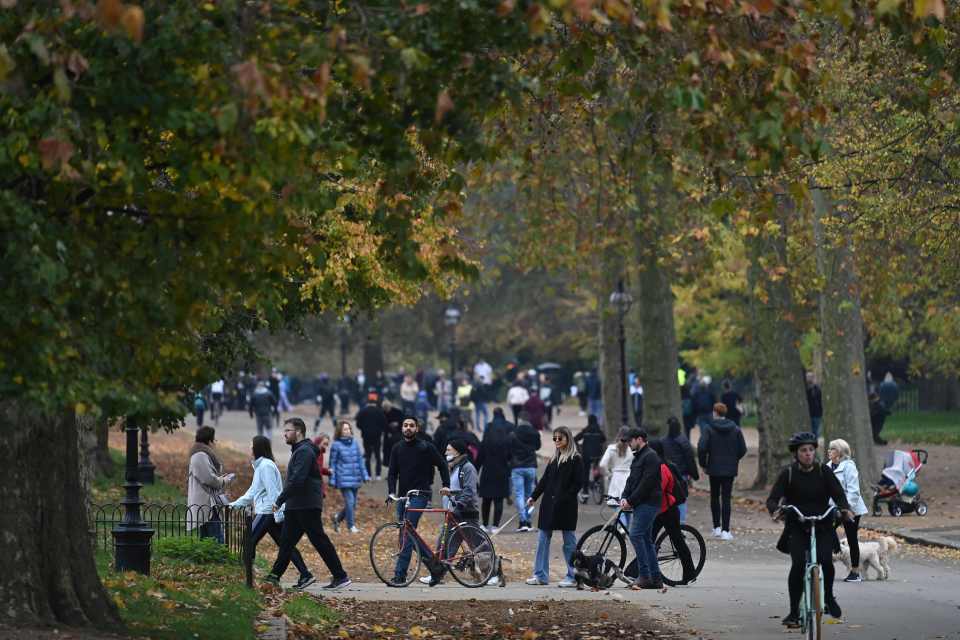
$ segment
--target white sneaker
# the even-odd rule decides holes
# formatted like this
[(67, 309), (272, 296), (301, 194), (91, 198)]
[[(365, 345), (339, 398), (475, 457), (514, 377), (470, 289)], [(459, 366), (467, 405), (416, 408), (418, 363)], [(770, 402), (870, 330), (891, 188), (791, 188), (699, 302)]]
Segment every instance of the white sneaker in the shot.
[(569, 588), (576, 587), (577, 585), (576, 581), (565, 578), (560, 582), (556, 585), (560, 588)]
[(382, 481), (382, 476), (379, 475), (375, 477), (375, 480), (379, 482), (380, 481)]
[(728, 531), (722, 531), (720, 535), (720, 539), (723, 540), (727, 541), (732, 540), (734, 539), (733, 535)]
[(500, 583), (500, 579), (496, 576), (492, 576), (486, 583), (487, 586), (498, 586)]
[(421, 577), (418, 579), (420, 583), (424, 584), (429, 586), (429, 585), (431, 581), (431, 577), (429, 576), (423, 576), (425, 577)]
[(542, 586), (548, 583), (540, 581), (537, 577), (532, 577), (525, 580), (525, 584), (532, 586)]
[(721, 529), (719, 527), (712, 529), (712, 537), (716, 538), (720, 538), (721, 536)]
[(358, 527), (354, 526), (349, 529), (351, 533), (357, 534), (355, 533), (360, 533), (361, 531)]

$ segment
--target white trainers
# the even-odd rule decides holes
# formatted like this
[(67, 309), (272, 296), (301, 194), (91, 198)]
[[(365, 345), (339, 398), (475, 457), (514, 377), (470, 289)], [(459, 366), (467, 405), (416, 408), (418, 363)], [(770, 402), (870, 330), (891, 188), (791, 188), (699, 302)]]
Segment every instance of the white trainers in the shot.
[(568, 578), (565, 578), (560, 582), (556, 585), (560, 588), (569, 588), (576, 587), (577, 585), (576, 581)]
[(349, 531), (352, 533), (357, 534), (355, 533), (360, 533), (361, 531), (358, 527), (354, 526), (349, 529)]
[(720, 539), (723, 540), (727, 541), (732, 540), (734, 539), (733, 535), (728, 531), (722, 531), (720, 535)]
[(495, 576), (492, 576), (486, 583), (487, 586), (498, 586), (500, 583), (499, 577)]
[(423, 576), (425, 577), (421, 577), (418, 579), (420, 583), (424, 584), (429, 586), (429, 585), (431, 581), (431, 577), (429, 576)]
[(720, 538), (721, 536), (721, 530), (718, 526), (712, 530), (712, 537), (716, 538)]
[(537, 577), (532, 577), (525, 580), (525, 584), (532, 586), (542, 586), (548, 583), (540, 581)]

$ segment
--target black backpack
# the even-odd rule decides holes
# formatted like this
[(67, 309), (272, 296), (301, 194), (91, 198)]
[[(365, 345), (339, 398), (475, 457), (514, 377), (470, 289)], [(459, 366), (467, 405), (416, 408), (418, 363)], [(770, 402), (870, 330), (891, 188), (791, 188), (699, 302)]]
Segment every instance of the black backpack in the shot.
[(672, 494), (676, 501), (677, 505), (685, 503), (687, 501), (689, 494), (689, 487), (678, 467), (671, 462), (667, 461), (665, 463), (673, 476), (674, 480), (674, 485)]

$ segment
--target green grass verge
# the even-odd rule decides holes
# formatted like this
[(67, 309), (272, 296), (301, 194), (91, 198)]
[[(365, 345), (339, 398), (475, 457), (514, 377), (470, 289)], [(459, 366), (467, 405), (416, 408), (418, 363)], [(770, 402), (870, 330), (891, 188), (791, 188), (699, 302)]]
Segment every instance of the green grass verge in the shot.
[(912, 444), (943, 444), (960, 446), (960, 411), (952, 412), (896, 412), (887, 418), (881, 436), (888, 440), (898, 440)]
[(154, 555), (150, 577), (128, 572), (120, 574), (109, 569), (112, 561), (110, 552), (97, 553), (97, 565), (103, 582), (116, 603), (124, 624), (133, 636), (177, 640), (184, 638), (201, 638), (207, 640), (253, 640), (255, 636), (254, 621), (262, 606), (260, 592), (244, 587), (242, 567), (237, 563), (198, 565)]
[[(113, 476), (99, 475), (94, 479), (91, 489), (92, 498), (95, 503), (111, 503), (118, 502), (124, 495), (124, 483), (125, 455), (117, 449), (110, 449), (110, 454), (114, 464)], [(156, 475), (154, 484), (142, 486), (140, 494), (146, 502), (157, 503), (185, 503), (186, 497), (182, 490), (178, 487), (168, 483)]]
[(286, 601), (283, 606), (284, 613), (292, 620), (297, 623), (317, 627), (321, 630), (331, 627), (338, 623), (340, 618), (339, 612), (328, 607), (312, 596), (304, 593), (293, 597)]

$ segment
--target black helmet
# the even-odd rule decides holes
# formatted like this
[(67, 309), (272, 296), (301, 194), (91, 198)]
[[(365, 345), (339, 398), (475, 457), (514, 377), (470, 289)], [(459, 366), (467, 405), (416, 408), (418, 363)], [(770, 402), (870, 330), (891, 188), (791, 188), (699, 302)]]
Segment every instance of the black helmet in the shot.
[(816, 435), (811, 432), (796, 432), (790, 439), (788, 444), (790, 452), (795, 452), (801, 445), (813, 445), (816, 449), (818, 446), (818, 440)]

